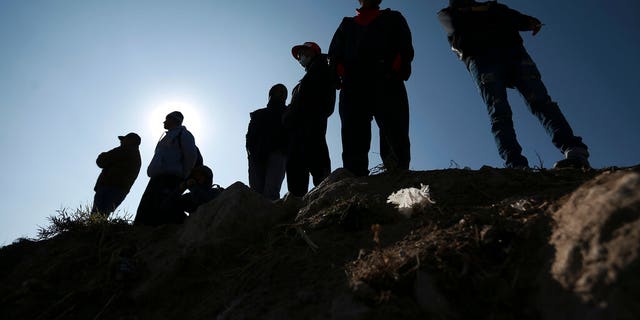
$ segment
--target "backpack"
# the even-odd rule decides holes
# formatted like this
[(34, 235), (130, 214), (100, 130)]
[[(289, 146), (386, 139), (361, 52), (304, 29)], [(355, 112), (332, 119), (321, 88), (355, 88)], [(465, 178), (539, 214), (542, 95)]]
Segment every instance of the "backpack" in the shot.
[[(201, 153), (198, 147), (196, 145), (196, 161), (194, 167), (202, 166), (203, 164), (203, 158)], [(182, 134), (184, 130), (181, 130), (179, 134), (178, 135), (178, 144), (180, 149), (182, 150)]]

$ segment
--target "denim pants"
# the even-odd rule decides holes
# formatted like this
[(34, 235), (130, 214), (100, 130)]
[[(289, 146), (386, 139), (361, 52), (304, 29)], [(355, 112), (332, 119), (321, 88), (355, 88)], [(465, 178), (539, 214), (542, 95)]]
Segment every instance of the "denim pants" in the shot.
[(271, 152), (265, 159), (256, 159), (249, 156), (249, 184), (251, 189), (271, 200), (275, 200), (280, 199), (280, 191), (285, 175), (286, 156), (280, 152)]
[(98, 188), (95, 194), (91, 214), (99, 214), (107, 216), (115, 210), (123, 201), (128, 193), (129, 192), (113, 187), (104, 186)]
[(491, 127), (499, 152), (507, 167), (528, 166), (527, 159), (521, 155), (522, 149), (517, 140), (512, 119), (512, 111), (507, 99), (507, 88), (516, 88), (522, 95), (530, 112), (537, 117), (551, 138), (554, 145), (563, 153), (570, 149), (578, 147), (587, 149), (580, 137), (575, 136), (569, 124), (555, 102), (551, 100), (537, 67), (523, 47), (503, 49), (492, 49), (481, 55), (468, 58), (467, 67), (475, 82), (486, 105), (491, 123)]

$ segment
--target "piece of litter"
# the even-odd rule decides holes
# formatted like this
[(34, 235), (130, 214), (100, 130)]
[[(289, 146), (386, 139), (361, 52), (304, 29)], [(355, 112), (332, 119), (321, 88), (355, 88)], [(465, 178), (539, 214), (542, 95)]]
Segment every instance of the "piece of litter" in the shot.
[(406, 217), (410, 217), (416, 211), (436, 203), (431, 198), (429, 185), (421, 184), (421, 189), (413, 188), (407, 188), (399, 190), (393, 193), (388, 197), (387, 202), (396, 205), (400, 213)]

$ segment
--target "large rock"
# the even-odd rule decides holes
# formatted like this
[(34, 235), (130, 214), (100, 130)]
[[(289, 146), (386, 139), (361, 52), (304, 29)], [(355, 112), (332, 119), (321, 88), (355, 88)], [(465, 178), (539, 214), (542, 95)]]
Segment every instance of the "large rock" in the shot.
[(591, 309), (590, 319), (640, 319), (640, 258), (640, 173), (631, 171), (621, 171), (610, 174), (605, 173), (574, 192), (565, 204), (553, 214), (557, 225), (550, 240), (556, 252), (551, 271), (554, 279), (566, 290), (578, 298), (579, 303)]
[(197, 211), (187, 219), (180, 237), (180, 242), (188, 246), (193, 245), (201, 246), (208, 245), (219, 245), (224, 243), (225, 246), (236, 247), (243, 246), (264, 238), (269, 230), (285, 216), (285, 212), (282, 208), (275, 205), (268, 199), (256, 193), (239, 181), (230, 186), (214, 200), (199, 207)]

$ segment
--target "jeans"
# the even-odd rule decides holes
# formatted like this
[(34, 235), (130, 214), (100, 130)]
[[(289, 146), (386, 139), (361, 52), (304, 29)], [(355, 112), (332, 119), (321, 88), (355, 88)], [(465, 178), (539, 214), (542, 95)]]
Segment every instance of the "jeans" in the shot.
[(472, 57), (467, 60), (467, 67), (478, 87), (483, 100), (486, 104), (491, 123), (491, 127), (499, 152), (507, 167), (528, 166), (527, 159), (521, 155), (522, 149), (517, 140), (512, 119), (512, 111), (507, 99), (507, 88), (516, 88), (522, 95), (530, 112), (537, 117), (551, 138), (554, 145), (563, 153), (575, 147), (587, 149), (581, 138), (574, 135), (572, 129), (557, 105), (550, 97), (541, 79), (540, 73), (531, 58), (523, 47), (495, 49), (491, 50), (481, 55)]
[(280, 199), (280, 191), (285, 175), (286, 156), (280, 152), (272, 152), (264, 159), (257, 159), (253, 157), (249, 157), (249, 184), (251, 189), (271, 200), (275, 200)]
[(96, 214), (100, 214), (108, 217), (108, 215), (114, 211), (123, 201), (128, 193), (128, 191), (124, 191), (119, 188), (105, 186), (97, 188), (94, 198), (93, 206), (91, 212), (92, 215)]

